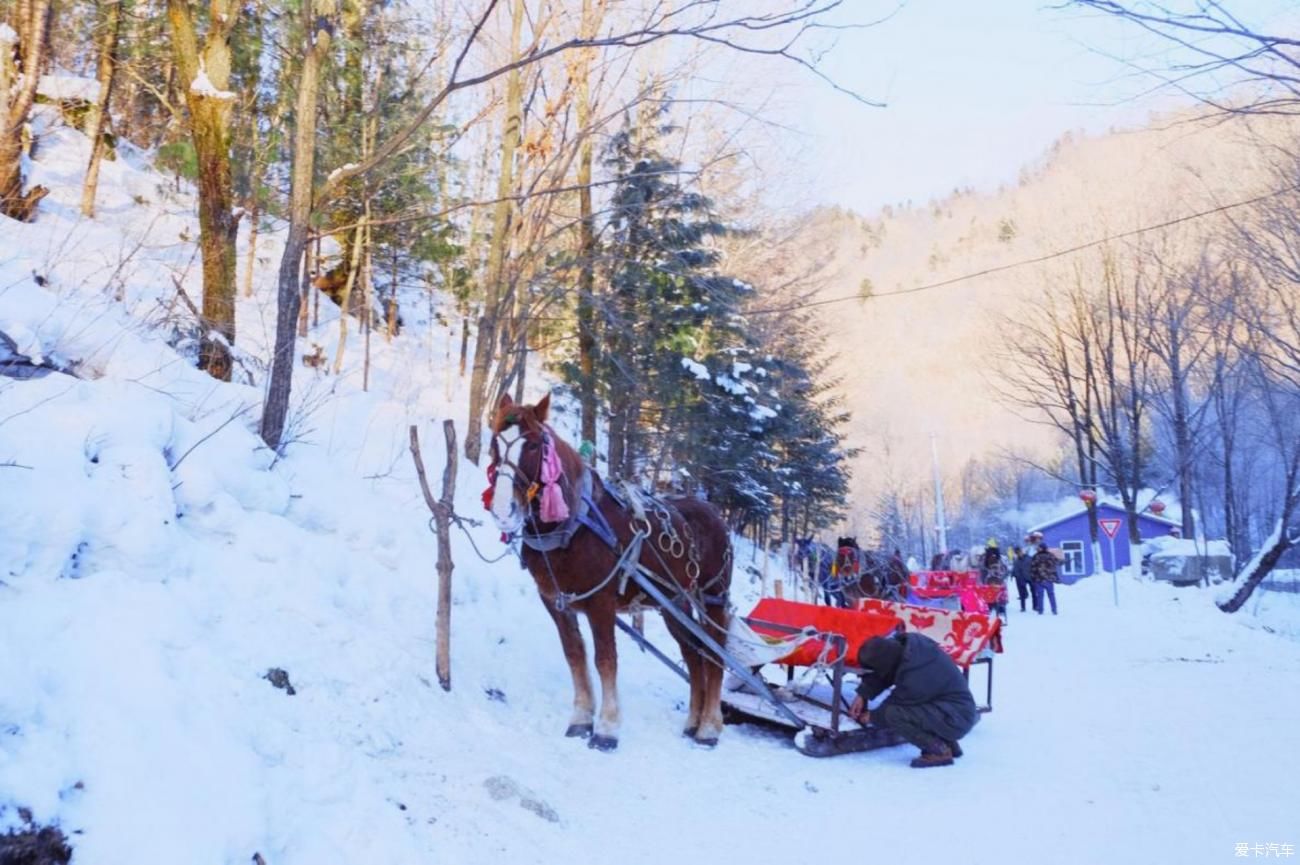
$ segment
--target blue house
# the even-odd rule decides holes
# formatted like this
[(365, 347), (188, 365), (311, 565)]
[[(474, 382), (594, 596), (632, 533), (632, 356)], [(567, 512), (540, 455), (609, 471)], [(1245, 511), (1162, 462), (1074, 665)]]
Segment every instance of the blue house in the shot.
[[(1098, 572), (1112, 570), (1110, 543), (1104, 533), (1099, 530), (1099, 545), (1102, 562), (1094, 562), (1086, 508), (1081, 507), (1075, 512), (1029, 529), (1041, 533), (1049, 547), (1060, 549), (1064, 557), (1061, 568), (1062, 581), (1068, 584)], [(1120, 523), (1114, 540), (1114, 555), (1119, 569), (1131, 564), (1127, 514), (1123, 509), (1107, 502), (1099, 502), (1096, 506), (1098, 519), (1118, 519)], [(1137, 515), (1139, 536), (1144, 540), (1166, 536), (1180, 528), (1179, 524), (1169, 519), (1144, 512)]]

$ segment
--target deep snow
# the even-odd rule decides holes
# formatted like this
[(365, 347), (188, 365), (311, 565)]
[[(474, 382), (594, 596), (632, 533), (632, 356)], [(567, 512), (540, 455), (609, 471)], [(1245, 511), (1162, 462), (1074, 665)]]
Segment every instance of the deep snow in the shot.
[[(0, 224), (0, 326), (26, 354), (75, 363), (82, 376), (0, 382), (0, 464), (0, 521), (0, 831), (18, 824), (17, 805), (71, 833), (76, 864), (248, 862), (256, 851), (271, 865), (370, 862), (494, 863), (853, 860), (987, 863), (1222, 862), (1242, 843), (1300, 843), (1293, 784), (1300, 771), (1300, 646), (1260, 618), (1219, 614), (1208, 590), (1176, 589), (1122, 576), (1118, 609), (1107, 578), (1060, 588), (1061, 616), (1013, 615), (996, 668), (994, 710), (973, 731), (955, 768), (911, 771), (909, 747), (818, 761), (799, 755), (779, 733), (733, 726), (711, 753), (680, 737), (686, 689), (674, 675), (621, 641), (623, 726), (619, 752), (602, 755), (562, 736), (571, 698), (567, 667), (530, 579), (511, 559), (483, 565), (460, 533), (454, 535), (453, 692), (443, 694), (433, 679), (434, 543), (405, 446), (407, 423), (419, 424), (426, 462), (437, 483), (444, 461), (440, 419), (461, 419), (462, 392), (451, 355), (459, 339), (410, 302), (409, 332), (390, 346), (377, 337), (371, 391), (362, 393), (355, 328), (343, 377), (296, 370), (297, 442), (277, 461), (254, 437), (259, 389), (215, 383), (195, 371), (164, 341), (159, 323), (185, 314), (173, 304), (173, 273), (198, 297), (192, 201), (132, 155), (105, 165), (98, 221), (76, 216), (86, 139), (58, 126), (42, 137), (31, 178), (53, 188), (35, 225)], [(239, 344), (249, 367), (259, 371), (270, 339), (277, 239), (264, 237), (255, 296), (240, 303)], [(463, 463), (457, 509), (477, 517), (484, 473)], [(740, 545), (736, 580), (742, 613), (756, 597), (752, 548)], [(337, 317), (325, 314), (313, 340), (333, 354)], [(285, 668), (297, 693), (290, 697), (263, 678), (270, 667)], [(475, 538), (489, 554), (502, 548), (487, 526)], [(664, 645), (662, 625), (649, 616), (649, 633)]]

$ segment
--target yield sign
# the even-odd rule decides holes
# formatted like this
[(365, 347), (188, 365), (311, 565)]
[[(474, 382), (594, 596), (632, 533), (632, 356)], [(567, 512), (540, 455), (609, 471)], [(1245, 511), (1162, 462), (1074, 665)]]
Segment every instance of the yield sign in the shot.
[(1118, 518), (1103, 518), (1098, 520), (1098, 524), (1105, 533), (1108, 538), (1115, 539), (1122, 520)]

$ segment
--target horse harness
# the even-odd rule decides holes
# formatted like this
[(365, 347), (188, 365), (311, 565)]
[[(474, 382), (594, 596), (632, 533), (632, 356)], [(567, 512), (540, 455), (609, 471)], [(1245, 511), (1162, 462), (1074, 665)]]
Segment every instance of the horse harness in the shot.
[[(554, 606), (561, 611), (600, 592), (615, 578), (619, 578), (618, 593), (622, 595), (635, 570), (679, 592), (692, 606), (726, 604), (727, 597), (708, 593), (727, 571), (732, 556), (729, 548), (722, 567), (704, 586), (700, 584), (699, 553), (693, 528), (669, 502), (637, 488), (626, 480), (615, 481), (622, 494), (602, 482), (601, 489), (622, 511), (629, 514), (633, 535), (626, 546), (620, 544), (616, 534), (595, 500), (595, 472), (584, 462), (576, 491), (577, 504), (562, 524), (548, 531), (519, 531), (518, 538), (522, 545), (542, 554), (556, 593)], [(567, 593), (560, 590), (546, 554), (569, 546), (576, 534), (585, 526), (619, 556), (611, 572), (587, 592)], [(680, 560), (685, 557), (688, 586), (684, 587), (640, 563), (641, 552), (647, 541), (663, 569), (670, 570), (664, 555)], [(526, 500), (530, 505), (540, 484), (535, 480), (530, 481), (517, 464), (500, 453), (488, 469), (490, 482), (495, 485), (497, 464), (505, 464), (513, 470), (515, 487), (527, 484), (523, 489)], [(542, 519), (528, 506), (524, 522), (536, 528)], [(544, 453), (554, 446), (550, 431), (543, 428), (541, 445)], [(685, 541), (673, 523), (674, 514), (681, 519)], [(659, 523), (659, 533), (655, 537), (652, 516)], [(490, 493), (484, 493), (484, 504), (489, 505)]]

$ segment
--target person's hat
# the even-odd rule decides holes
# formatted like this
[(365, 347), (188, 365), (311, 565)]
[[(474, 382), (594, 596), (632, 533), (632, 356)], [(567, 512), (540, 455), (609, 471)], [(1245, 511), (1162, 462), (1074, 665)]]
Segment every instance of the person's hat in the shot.
[(872, 671), (882, 676), (888, 681), (892, 681), (901, 661), (903, 647), (896, 639), (883, 637), (874, 637), (861, 644), (857, 654), (858, 663), (861, 668)]
[(986, 543), (986, 548), (994, 548), (998, 546), (998, 542), (996, 538), (990, 537)]
[(1038, 544), (1038, 549), (1041, 551), (1048, 551), (1048, 546), (1045, 541), (1040, 541)]

